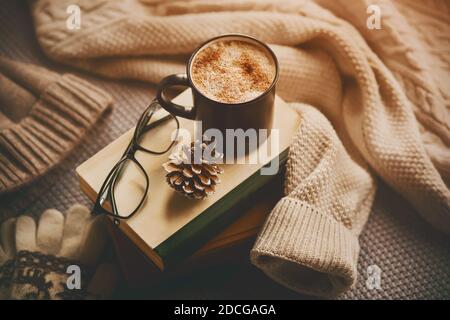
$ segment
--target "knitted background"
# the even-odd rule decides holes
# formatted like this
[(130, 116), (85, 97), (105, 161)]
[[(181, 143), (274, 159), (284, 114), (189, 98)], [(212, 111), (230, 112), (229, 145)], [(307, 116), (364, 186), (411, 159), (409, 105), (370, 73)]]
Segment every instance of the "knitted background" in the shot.
[[(357, 286), (340, 297), (344, 299), (394, 299), (398, 298), (411, 299), (450, 299), (450, 239), (437, 233), (423, 221), (404, 200), (381, 183), (369, 221), (360, 237), (361, 250), (358, 268), (359, 276)], [(100, 79), (58, 66), (50, 62), (42, 53), (37, 43), (26, 2), (16, 1), (4, 1), (0, 6), (0, 54), (22, 61), (36, 63), (57, 71), (70, 71), (86, 79), (108, 91), (115, 100), (114, 109), (100, 120), (94, 129), (89, 132), (79, 147), (60, 165), (42, 178), (20, 191), (6, 197), (0, 198), (0, 220), (22, 213), (38, 216), (46, 208), (53, 207), (63, 211), (76, 202), (90, 205), (89, 200), (80, 192), (74, 170), (76, 166), (84, 161), (133, 125), (149, 100), (153, 97), (154, 89), (151, 85), (127, 81), (122, 82)], [(216, 299), (225, 298), (279, 298), (294, 299), (305, 298), (272, 282), (248, 262), (248, 252), (244, 252), (240, 261), (205, 270), (195, 271), (181, 278), (139, 293), (139, 297), (156, 298)], [(368, 278), (367, 269), (369, 265), (377, 265), (381, 270), (381, 289), (370, 290), (366, 284)]]

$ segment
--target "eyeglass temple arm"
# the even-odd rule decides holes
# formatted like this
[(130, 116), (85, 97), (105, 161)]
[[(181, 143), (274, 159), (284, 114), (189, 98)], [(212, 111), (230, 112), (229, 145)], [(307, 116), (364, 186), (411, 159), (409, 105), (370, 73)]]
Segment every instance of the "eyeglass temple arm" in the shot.
[(172, 117), (176, 117), (174, 116), (169, 114), (151, 123), (147, 124), (144, 128), (143, 132), (146, 132), (160, 124), (168, 120)]
[[(105, 197), (101, 196), (100, 200), (100, 204), (104, 204), (103, 203), (107, 198), (109, 198), (113, 201), (110, 202), (114, 203), (115, 202), (114, 191), (114, 187), (115, 183), (119, 176), (119, 174), (122, 170), (124, 163), (122, 163), (116, 170), (111, 178), (111, 182), (108, 186), (106, 190), (103, 192), (107, 194), (107, 196)], [(146, 132), (160, 124), (168, 120), (173, 116), (169, 114), (145, 126), (143, 132)], [(121, 158), (125, 157), (129, 152), (133, 145), (133, 141), (131, 140), (128, 145), (123, 154)]]
[[(161, 123), (167, 121), (171, 116), (172, 115), (167, 115), (162, 118), (155, 121), (149, 124), (144, 127), (144, 132), (146, 132), (151, 129), (155, 127)], [(127, 155), (130, 151), (131, 150), (133, 145), (133, 141), (131, 140), (128, 145), (123, 154), (122, 155), (121, 159)], [(123, 162), (116, 171), (113, 176), (112, 179), (113, 183), (117, 179), (118, 175), (122, 168), (124, 164)], [(113, 184), (114, 183), (110, 184), (113, 185)]]
[[(119, 166), (113, 175), (111, 179), (111, 183), (109, 184), (108, 189), (104, 192), (108, 192), (110, 197), (113, 198), (114, 194), (111, 189), (112, 189), (111, 186), (114, 186), (117, 179), (125, 162), (119, 165)], [(165, 121), (167, 121), (171, 116), (172, 115), (167, 115), (162, 118), (155, 121), (145, 126), (144, 131), (145, 132)], [(121, 159), (127, 155), (132, 147), (134, 141), (130, 141), (127, 147), (122, 155)]]
[[(113, 185), (114, 186), (119, 174), (122, 170), (121, 170), (124, 164), (123, 162), (115, 171), (112, 176), (110, 181), (111, 181), (107, 186), (102, 195), (100, 195), (100, 200), (99, 202), (101, 206), (105, 200), (109, 198), (110, 198), (112, 203), (115, 202), (113, 189)], [(121, 159), (123, 159), (127, 154), (131, 148), (132, 146), (132, 141), (130, 141), (127, 147), (122, 155)], [(107, 194), (104, 197), (103, 194)]]

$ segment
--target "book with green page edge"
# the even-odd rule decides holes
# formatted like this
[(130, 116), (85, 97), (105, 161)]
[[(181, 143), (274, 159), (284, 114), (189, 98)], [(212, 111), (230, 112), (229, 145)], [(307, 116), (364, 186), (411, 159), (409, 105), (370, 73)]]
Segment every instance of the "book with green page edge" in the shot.
[[(122, 221), (119, 226), (120, 230), (136, 244), (138, 248), (162, 270), (171, 267), (192, 254), (235, 220), (243, 213), (248, 205), (245, 200), (273, 180), (277, 175), (260, 175), (261, 168), (272, 160), (278, 158), (280, 168), (279, 175), (287, 157), (289, 144), (300, 123), (299, 115), (277, 97), (275, 101), (275, 113), (273, 129), (278, 129), (279, 141), (279, 154), (275, 154), (265, 163), (223, 164), (224, 172), (221, 176), (221, 184), (217, 185), (216, 193), (204, 200), (192, 200), (182, 196), (169, 187), (165, 180), (165, 172), (161, 165), (167, 160), (168, 154), (155, 156), (137, 152), (136, 157), (148, 174), (150, 181), (148, 198), (140, 209), (132, 218)], [(109, 171), (120, 158), (132, 135), (134, 129), (131, 129), (82, 164), (76, 169), (82, 190), (94, 201), (100, 188)], [(178, 104), (193, 105), (189, 88), (173, 100)], [(180, 126), (190, 132), (194, 137), (194, 122), (180, 117)], [(116, 196), (117, 201), (136, 201), (134, 192), (124, 192)], [(159, 110), (154, 116), (154, 121), (168, 114), (164, 110)], [(164, 133), (164, 127), (157, 129)]]

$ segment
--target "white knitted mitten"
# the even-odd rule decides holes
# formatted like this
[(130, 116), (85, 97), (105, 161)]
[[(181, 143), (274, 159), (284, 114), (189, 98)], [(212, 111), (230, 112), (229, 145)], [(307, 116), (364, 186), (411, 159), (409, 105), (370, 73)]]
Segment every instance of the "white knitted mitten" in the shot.
[(358, 237), (368, 217), (375, 193), (375, 183), (369, 172), (348, 154), (328, 120), (317, 110), (308, 105), (295, 105), (302, 117), (300, 127), (290, 147), (285, 184), (285, 197), (281, 199), (272, 211), (259, 235), (250, 255), (252, 262), (273, 279), (298, 292), (319, 296), (331, 296), (342, 292), (355, 283), (357, 273), (356, 269), (359, 250)]
[[(113, 265), (102, 265), (95, 269), (107, 241), (107, 233), (104, 225), (100, 218), (91, 218), (89, 211), (85, 206), (75, 205), (69, 209), (65, 217), (60, 211), (52, 209), (47, 210), (41, 215), (37, 227), (33, 218), (24, 215), (17, 218), (15, 232), (16, 255), (14, 259), (13, 274), (10, 281), (10, 299), (72, 299), (103, 298), (111, 294), (117, 281), (117, 274)], [(11, 230), (11, 222), (7, 221), (6, 229)], [(2, 240), (3, 238), (3, 225), (2, 227)]]

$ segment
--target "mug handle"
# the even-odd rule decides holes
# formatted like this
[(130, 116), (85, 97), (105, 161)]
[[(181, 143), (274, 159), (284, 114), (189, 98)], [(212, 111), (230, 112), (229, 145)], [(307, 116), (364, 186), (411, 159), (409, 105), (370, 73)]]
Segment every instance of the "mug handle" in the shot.
[(172, 102), (166, 98), (164, 94), (164, 90), (168, 87), (178, 85), (186, 86), (191, 87), (188, 79), (186, 74), (174, 74), (164, 78), (158, 85), (157, 90), (157, 99), (161, 106), (167, 111), (176, 116), (177, 116), (193, 120), (195, 119), (195, 106), (189, 109), (184, 106), (179, 105)]

